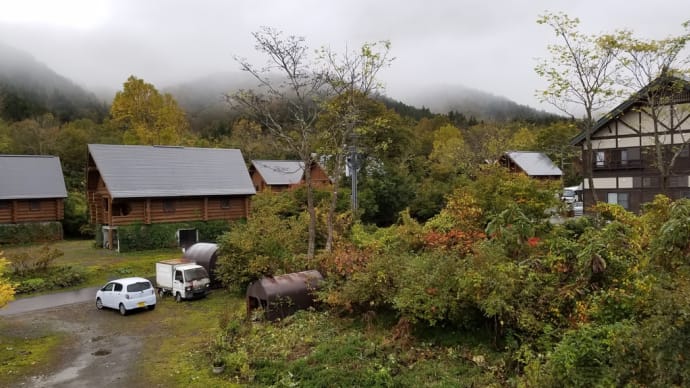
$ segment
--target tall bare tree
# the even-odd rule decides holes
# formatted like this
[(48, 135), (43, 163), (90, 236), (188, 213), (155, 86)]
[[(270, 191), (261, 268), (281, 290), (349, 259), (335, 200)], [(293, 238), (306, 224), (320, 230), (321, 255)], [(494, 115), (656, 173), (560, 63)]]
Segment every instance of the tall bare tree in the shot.
[[(384, 87), (377, 78), (380, 71), (391, 64), (393, 59), (390, 55), (390, 42), (386, 41), (363, 44), (359, 50), (346, 50), (343, 54), (339, 54), (329, 48), (322, 48), (320, 58), (323, 67), (322, 73), (330, 92), (334, 97), (323, 107), (329, 114), (329, 129), (322, 132), (322, 144), (323, 150), (330, 158), (330, 175), (334, 180), (330, 206), (327, 221), (327, 239), (325, 248), (328, 252), (332, 249), (336, 206), (345, 159), (348, 153), (353, 157), (357, 156), (356, 141), (357, 137), (365, 134), (363, 130), (358, 128), (364, 121), (362, 107), (370, 96)], [(353, 208), (353, 217), (357, 217), (357, 210)]]
[(547, 13), (539, 17), (537, 22), (551, 27), (561, 43), (549, 45), (550, 58), (544, 59), (535, 67), (535, 71), (549, 83), (546, 89), (537, 91), (537, 95), (540, 100), (548, 103), (574, 119), (584, 110), (582, 122), (586, 150), (583, 162), (584, 171), (594, 202), (598, 201), (594, 185), (592, 171), (593, 165), (591, 133), (595, 125), (595, 114), (610, 103), (618, 95), (615, 82), (617, 68), (614, 49), (610, 46), (601, 45), (599, 37), (578, 32), (579, 19), (570, 17), (562, 13)]
[(282, 31), (269, 27), (262, 27), (259, 31), (252, 33), (257, 51), (269, 58), (263, 67), (257, 68), (245, 58), (235, 57), (241, 68), (255, 78), (259, 84), (258, 90), (241, 90), (234, 94), (226, 95), (226, 101), (237, 106), (270, 133), (276, 145), (293, 153), (303, 162), (307, 196), (307, 209), (309, 216), (307, 257), (312, 260), (315, 251), (316, 219), (312, 180), (310, 169), (319, 133), (315, 125), (320, 113), (321, 103), (326, 98), (324, 88), (325, 80), (309, 57), (309, 50), (304, 37), (285, 35)]
[(653, 143), (651, 154), (654, 166), (658, 169), (661, 177), (661, 192), (667, 193), (673, 168), (679, 155), (690, 145), (690, 133), (682, 131), (682, 127), (690, 118), (690, 100), (687, 96), (690, 91), (690, 82), (682, 76), (689, 71), (687, 67), (690, 61), (687, 55), (682, 56), (690, 37), (690, 21), (683, 24), (686, 29), (685, 33), (678, 36), (657, 40), (647, 40), (634, 37), (632, 31), (620, 31), (615, 34), (605, 36), (601, 43), (613, 51), (625, 71), (620, 80), (623, 86), (629, 89), (632, 94), (631, 98), (642, 102), (634, 108), (651, 120)]

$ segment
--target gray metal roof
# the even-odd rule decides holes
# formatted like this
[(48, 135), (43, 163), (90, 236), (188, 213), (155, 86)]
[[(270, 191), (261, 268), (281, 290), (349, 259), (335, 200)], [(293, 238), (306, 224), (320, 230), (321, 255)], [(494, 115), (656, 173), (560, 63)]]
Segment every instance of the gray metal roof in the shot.
[(562, 176), (563, 174), (560, 168), (555, 165), (548, 156), (541, 152), (521, 151), (515, 151), (511, 152), (506, 152), (506, 155), (528, 175), (531, 176)]
[(252, 164), (261, 175), (266, 183), (269, 185), (283, 185), (296, 184), (300, 183), (304, 175), (304, 162), (300, 161), (276, 160), (253, 160)]
[(111, 145), (91, 144), (87, 148), (113, 198), (170, 197), (189, 196), (240, 195), (252, 195), (256, 193), (240, 150), (162, 146)]
[(59, 158), (54, 156), (1, 155), (0, 156), (0, 199), (31, 199), (54, 198), (66, 198), (67, 196), (62, 170)]

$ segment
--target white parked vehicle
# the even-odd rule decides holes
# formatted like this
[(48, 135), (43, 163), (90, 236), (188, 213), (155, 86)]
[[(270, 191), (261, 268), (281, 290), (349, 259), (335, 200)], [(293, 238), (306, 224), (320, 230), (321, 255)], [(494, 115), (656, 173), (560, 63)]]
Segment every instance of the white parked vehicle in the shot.
[(154, 289), (150, 281), (144, 278), (138, 277), (131, 277), (111, 281), (96, 292), (96, 306), (99, 310), (105, 307), (119, 310), (121, 315), (125, 315), (131, 310), (142, 308), (154, 309), (156, 305), (156, 297)]
[(210, 292), (210, 281), (209, 276), (205, 268), (201, 265), (197, 265), (194, 261), (183, 259), (173, 259), (161, 261), (156, 263), (156, 282), (159, 295), (162, 297), (167, 293), (173, 295), (178, 302), (184, 299), (191, 299), (204, 297)]

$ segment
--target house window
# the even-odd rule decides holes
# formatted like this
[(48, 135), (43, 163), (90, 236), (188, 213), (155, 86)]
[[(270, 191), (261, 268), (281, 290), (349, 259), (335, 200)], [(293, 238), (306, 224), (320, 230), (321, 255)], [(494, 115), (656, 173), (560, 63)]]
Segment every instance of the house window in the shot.
[(220, 205), (221, 209), (229, 209), (230, 207), (230, 199), (225, 198), (227, 199), (221, 199), (220, 201)]
[(688, 176), (670, 176), (669, 179), (669, 186), (672, 187), (688, 187)]
[(29, 206), (31, 211), (39, 211), (41, 208), (41, 202), (37, 200), (33, 200), (29, 201)]
[(604, 167), (605, 165), (606, 158), (605, 157), (605, 151), (597, 151), (596, 154), (596, 166), (599, 167)]
[(644, 176), (642, 177), (633, 177), (633, 188), (659, 188), (659, 176)]
[(620, 150), (620, 162), (621, 166), (627, 166), (628, 164), (628, 150), (624, 149), (622, 150)]
[(9, 209), (10, 207), (10, 202), (8, 201), (0, 201), (0, 210), (5, 209)]
[(127, 202), (122, 202), (118, 203), (113, 203), (113, 215), (118, 216), (126, 216), (130, 214), (132, 209), (131, 208), (130, 204)]
[(682, 146), (684, 147), (680, 150), (679, 157), (681, 157), (686, 158), (690, 156), (690, 148), (686, 145), (687, 146)]
[(175, 201), (173, 200), (164, 200), (163, 203), (163, 211), (167, 213), (174, 213), (176, 209), (175, 208)]
[(629, 207), (629, 194), (627, 193), (617, 193), (613, 192), (615, 193), (608, 193), (607, 196), (607, 203), (612, 204), (617, 204), (621, 206), (626, 209), (630, 208)]
[(632, 147), (634, 148), (620, 149), (620, 162), (621, 166), (627, 166), (632, 164), (637, 161), (639, 165), (640, 157), (640, 147)]

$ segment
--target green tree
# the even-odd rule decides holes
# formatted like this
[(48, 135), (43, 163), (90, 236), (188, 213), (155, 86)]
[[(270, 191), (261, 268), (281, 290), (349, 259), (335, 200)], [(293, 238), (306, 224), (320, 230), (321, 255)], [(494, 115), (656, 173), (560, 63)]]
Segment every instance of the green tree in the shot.
[(83, 191), (85, 182), (84, 167), (86, 162), (87, 148), (87, 144), (97, 141), (97, 134), (100, 126), (89, 119), (80, 119), (69, 123), (63, 124), (56, 135), (54, 147), (54, 153), (60, 157), (61, 162), (68, 190), (78, 190)]
[[(336, 187), (331, 204), (332, 211), (327, 223), (328, 233), (326, 248), (330, 249), (332, 242), (334, 211), (337, 202), (337, 186), (344, 159), (343, 146), (350, 138), (361, 120), (359, 103), (366, 100), (367, 95), (377, 88), (376, 75), (380, 68), (388, 64), (388, 45), (385, 41), (380, 52), (375, 44), (364, 44), (360, 52), (338, 55), (328, 48), (320, 49), (318, 63), (313, 62), (304, 38), (292, 35), (287, 36), (282, 32), (266, 26), (261, 30), (252, 34), (255, 39), (257, 50), (268, 57), (266, 66), (259, 69), (243, 58), (235, 57), (242, 68), (260, 82), (261, 91), (244, 90), (226, 97), (229, 102), (238, 106), (249, 116), (271, 134), (273, 142), (282, 149), (297, 157), (307, 166), (319, 161), (316, 152), (320, 147), (333, 161), (332, 176), (336, 177)], [(310, 168), (305, 168), (304, 174), (307, 190), (307, 211), (309, 215), (309, 232), (308, 257), (313, 258), (316, 238), (316, 214)], [(333, 126), (325, 129), (316, 122), (325, 109), (330, 109)], [(333, 96), (339, 96), (338, 101), (328, 106), (323, 104)]]
[(584, 171), (595, 202), (598, 200), (594, 186), (592, 172), (592, 154), (591, 133), (595, 124), (595, 115), (598, 110), (610, 104), (617, 94), (614, 81), (617, 70), (614, 51), (609, 47), (601, 45), (599, 37), (586, 35), (578, 31), (579, 19), (573, 19), (562, 13), (547, 13), (539, 17), (537, 22), (551, 27), (562, 43), (549, 45), (550, 58), (544, 59), (535, 67), (536, 73), (548, 82), (546, 89), (538, 91), (537, 96), (543, 101), (547, 102), (572, 118), (584, 109), (583, 128), (585, 147)]
[[(331, 124), (329, 130), (321, 132), (325, 154), (332, 159), (330, 175), (334, 178), (332, 196), (327, 221), (327, 233), (326, 250), (331, 251), (333, 242), (333, 231), (339, 188), (347, 152), (350, 156), (350, 161), (357, 161), (357, 137), (367, 134), (360, 128), (366, 120), (368, 99), (371, 94), (383, 88), (377, 80), (377, 76), (381, 69), (390, 65), (392, 59), (389, 54), (390, 42), (384, 41), (375, 43), (366, 43), (357, 51), (347, 51), (341, 55), (328, 48), (321, 48), (321, 59), (326, 70), (322, 74), (335, 97), (334, 102), (327, 107), (331, 109)], [(354, 218), (358, 217), (356, 197), (357, 193), (353, 193), (352, 207)], [(353, 171), (355, 176), (358, 171)]]
[(48, 113), (34, 119), (29, 119), (13, 123), (10, 129), (11, 146), (10, 151), (18, 154), (37, 155), (49, 155), (55, 153), (55, 142), (60, 129), (59, 124), (54, 118), (52, 114)]
[(124, 132), (124, 140), (126, 144), (142, 144), (181, 145), (189, 134), (189, 125), (184, 112), (178, 105), (174, 98), (168, 93), (161, 95), (154, 86), (134, 76), (130, 76), (123, 86), (123, 90), (117, 92), (110, 110), (111, 122)]
[(437, 173), (444, 177), (448, 177), (466, 171), (468, 167), (472, 164), (472, 160), (468, 160), (468, 149), (463, 136), (459, 129), (449, 124), (443, 126), (434, 132), (433, 148), (429, 156), (432, 171)]
[[(261, 91), (245, 90), (226, 96), (227, 102), (240, 108), (243, 113), (258, 123), (271, 134), (271, 138), (274, 144), (299, 158), (305, 166), (312, 166), (318, 135), (316, 124), (320, 111), (320, 103), (324, 100), (323, 89), (325, 81), (312, 66), (308, 48), (304, 38), (292, 35), (286, 36), (281, 31), (265, 26), (260, 31), (252, 33), (258, 51), (268, 57), (266, 66), (258, 69), (245, 58), (235, 57), (242, 70), (247, 72), (260, 83)], [(314, 258), (316, 235), (316, 215), (312, 181), (310, 168), (304, 168), (304, 174), (307, 190), (307, 211), (309, 215), (307, 257)]]
[(537, 140), (537, 136), (536, 132), (532, 129), (525, 127), (520, 127), (517, 131), (513, 133), (508, 146), (508, 150), (532, 151), (536, 149)]
[(582, 182), (582, 177), (580, 173), (581, 167), (578, 162), (578, 149), (570, 145), (570, 140), (577, 135), (578, 131), (574, 121), (556, 121), (546, 126), (537, 128), (536, 133), (536, 142), (535, 149), (545, 152), (550, 159), (560, 167), (564, 174), (563, 181), (565, 186), (569, 186), (578, 184)]
[(11, 140), (10, 127), (5, 121), (0, 118), (0, 153), (9, 153), (11, 146)]

